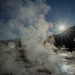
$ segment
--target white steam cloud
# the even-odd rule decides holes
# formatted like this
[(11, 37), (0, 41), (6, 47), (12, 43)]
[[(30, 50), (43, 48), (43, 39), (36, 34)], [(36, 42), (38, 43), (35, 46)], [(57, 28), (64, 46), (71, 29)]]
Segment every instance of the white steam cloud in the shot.
[[(52, 74), (53, 75), (63, 75), (64, 73), (60, 70), (60, 66), (61, 62), (60, 57), (56, 54), (54, 52), (54, 47), (55, 49), (54, 45), (52, 45), (48, 43), (45, 46), (43, 43), (46, 38), (47, 38), (46, 34), (48, 30), (50, 23), (49, 23), (45, 20), (45, 16), (48, 12), (50, 10), (50, 6), (48, 6), (44, 0), (38, 0), (34, 1), (28, 0), (4, 0), (1, 2), (6, 2), (1, 4), (5, 5), (3, 7), (5, 10), (6, 8), (8, 15), (9, 13), (10, 18), (6, 24), (6, 27), (4, 23), (0, 22), (4, 27), (3, 26), (4, 30), (0, 30), (1, 32), (5, 32), (3, 36), (2, 37), (2, 38), (6, 37), (13, 38), (20, 37), (22, 39), (22, 43), (23, 47), (24, 45), (28, 46), (24, 48), (26, 57), (31, 63), (32, 65), (33, 66), (28, 69), (24, 67), (27, 65), (27, 64), (21, 60), (19, 60), (19, 56), (20, 56), (18, 52), (15, 48), (11, 51), (11, 50), (6, 53), (2, 53), (0, 59), (0, 63), (4, 65), (0, 65), (1, 66), (1, 70), (0, 72), (2, 72), (1, 74), (5, 72), (8, 72), (13, 74), (14, 75), (38, 75), (40, 74), (36, 71), (39, 69), (48, 69)], [(17, 61), (18, 60), (20, 61)]]

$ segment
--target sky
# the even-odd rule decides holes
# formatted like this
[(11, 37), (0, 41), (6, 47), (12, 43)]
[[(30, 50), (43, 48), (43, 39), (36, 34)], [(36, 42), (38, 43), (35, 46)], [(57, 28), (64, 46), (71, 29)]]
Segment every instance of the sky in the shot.
[[(68, 28), (75, 25), (75, 20), (74, 22), (75, 16), (74, 12), (75, 14), (75, 0), (39, 0), (37, 1), (38, 0), (29, 0), (33, 2), (33, 3), (30, 4), (30, 5), (34, 7), (34, 9), (31, 10), (30, 8), (30, 13), (31, 14), (35, 15), (36, 12), (36, 15), (35, 17), (39, 17), (38, 14), (41, 15), (42, 13), (43, 17), (43, 20), (44, 18), (46, 22), (47, 22), (48, 24), (49, 22), (52, 27), (46, 31), (50, 31), (54, 34), (55, 34), (59, 33), (58, 28), (58, 27), (60, 24), (64, 24), (66, 27), (67, 28)], [(28, 5), (24, 2), (28, 0), (19, 0), (17, 3), (17, 0), (16, 1), (14, 0), (15, 1), (9, 0), (0, 0), (0, 35), (2, 38), (7, 36), (4, 35), (11, 34), (13, 34), (10, 32), (16, 33), (15, 35), (16, 37), (16, 34), (19, 35), (20, 31), (19, 32), (16, 27), (16, 30), (14, 30), (9, 27), (12, 26), (8, 24), (10, 23), (12, 19), (17, 19), (15, 18), (20, 16), (15, 16), (20, 12), (18, 12), (21, 6), (23, 6)], [(27, 27), (30, 25), (27, 23), (29, 20), (30, 23), (30, 20), (25, 19), (25, 23), (27, 24), (24, 24), (24, 21), (19, 22), (21, 23), (26, 27)], [(31, 19), (34, 18), (30, 15), (28, 16), (30, 17), (27, 17)], [(38, 2), (35, 4), (37, 5), (34, 5), (32, 4), (36, 2), (35, 1), (36, 1)], [(39, 7), (38, 9), (39, 5), (38, 6), (37, 4), (40, 3), (40, 9)], [(23, 11), (25, 12), (24, 14), (24, 15), (26, 14), (28, 15), (26, 12), (27, 11)], [(33, 27), (35, 27), (37, 29), (34, 24)], [(36, 10), (35, 7), (36, 6), (37, 6)], [(34, 21), (36, 20), (34, 19), (32, 20)], [(14, 28), (15, 29), (16, 25)], [(24, 9), (26, 10), (28, 9)], [(31, 11), (33, 10), (33, 12)], [(22, 19), (24, 19), (23, 17)], [(32, 21), (31, 22), (33, 23)], [(11, 38), (11, 35), (10, 36)]]
[(57, 30), (57, 28), (61, 22), (62, 25), (64, 23), (66, 25), (66, 29), (70, 27), (75, 26), (75, 0), (47, 0), (48, 5), (52, 6), (51, 7), (51, 10), (50, 11), (47, 15), (46, 17), (47, 21), (53, 22), (51, 23), (55, 26), (54, 27), (52, 31), (53, 33), (54, 31), (54, 35)]
[(49, 18), (53, 23), (57, 23), (55, 22), (59, 21), (60, 18), (60, 21), (65, 21), (66, 18), (66, 21), (70, 21), (68, 22), (72, 24), (70, 25), (75, 25), (75, 20), (74, 22), (75, 16), (75, 0), (47, 0), (47, 3), (51, 6), (51, 10), (47, 15), (47, 19), (49, 22)]

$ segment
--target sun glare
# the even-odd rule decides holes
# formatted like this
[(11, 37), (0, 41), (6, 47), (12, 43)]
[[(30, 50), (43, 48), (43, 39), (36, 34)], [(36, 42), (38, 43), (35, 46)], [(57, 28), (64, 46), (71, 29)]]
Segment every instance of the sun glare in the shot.
[(62, 24), (59, 28), (62, 32), (65, 28)]

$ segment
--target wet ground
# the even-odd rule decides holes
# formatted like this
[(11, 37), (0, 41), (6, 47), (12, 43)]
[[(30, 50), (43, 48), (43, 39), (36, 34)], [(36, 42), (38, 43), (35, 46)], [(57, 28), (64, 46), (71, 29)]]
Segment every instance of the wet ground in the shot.
[[(59, 75), (75, 75), (75, 51), (72, 52), (69, 52), (67, 48), (63, 48), (58, 51), (58, 54), (61, 57), (62, 63), (60, 64), (60, 72), (62, 72), (63, 74), (59, 74)], [(0, 53), (1, 53), (0, 56), (1, 56), (1, 54), (3, 54), (3, 57), (5, 55), (5, 57), (8, 57), (11, 56), (11, 59), (13, 55), (15, 59), (16, 54), (13, 53), (15, 52), (16, 49), (16, 47), (15, 47), (14, 43), (9, 43), (8, 47), (6, 45), (3, 44), (0, 45), (1, 46), (0, 48)], [(42, 72), (45, 71), (45, 72), (48, 72), (49, 74), (50, 75), (50, 73), (47, 70), (38, 70), (38, 71), (42, 71)], [(6, 54), (8, 54), (8, 56), (6, 56)], [(11, 52), (11, 51), (13, 51)], [(10, 60), (10, 58), (9, 59)], [(2, 46), (1, 45), (2, 45)], [(11, 54), (12, 54), (12, 55)], [(13, 54), (14, 54), (14, 55)]]
[(71, 54), (71, 52), (63, 51), (64, 52), (61, 51), (58, 53), (62, 59), (62, 64), (60, 65), (61, 71), (67, 74), (68, 75), (75, 75), (75, 52), (74, 50)]

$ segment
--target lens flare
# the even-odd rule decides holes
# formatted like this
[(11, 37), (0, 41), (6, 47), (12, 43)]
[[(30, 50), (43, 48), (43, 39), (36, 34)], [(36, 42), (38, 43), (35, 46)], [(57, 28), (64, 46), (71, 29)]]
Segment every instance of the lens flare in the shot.
[(14, 45), (10, 47), (12, 48), (16, 47), (14, 46)]

